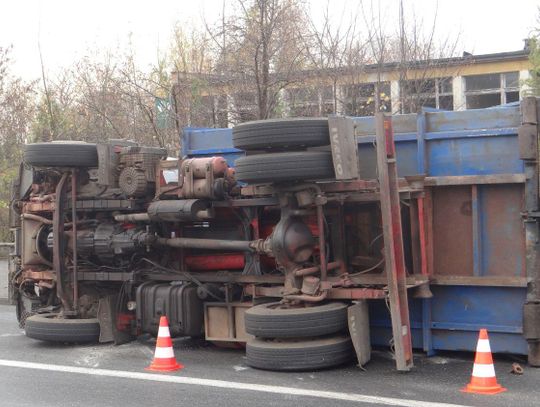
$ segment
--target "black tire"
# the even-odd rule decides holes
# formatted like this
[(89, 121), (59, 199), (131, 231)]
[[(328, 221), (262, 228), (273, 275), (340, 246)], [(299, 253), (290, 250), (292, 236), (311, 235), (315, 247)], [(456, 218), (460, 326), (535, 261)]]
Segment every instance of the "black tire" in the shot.
[(233, 128), (233, 143), (235, 147), (246, 151), (269, 150), (289, 150), (292, 148), (302, 148), (329, 145), (329, 135), (328, 120), (325, 118), (297, 118), (295, 119), (277, 119), (256, 121), (239, 124)]
[(323, 151), (304, 151), (300, 152), (291, 152), (253, 155), (239, 158), (235, 162), (235, 176), (237, 180), (249, 183), (265, 183), (310, 180), (329, 179), (335, 177), (331, 153)]
[(80, 142), (53, 142), (51, 143), (42, 143), (28, 144), (24, 146), (24, 152), (23, 161), (28, 165), (40, 167), (98, 167), (98, 157), (96, 144)]
[(323, 369), (341, 365), (353, 361), (353, 348), (352, 343), (349, 337), (344, 335), (321, 338), (298, 340), (265, 340), (257, 338), (248, 341), (246, 348), (247, 364), (252, 367), (266, 370), (281, 371), (299, 371)]
[(348, 305), (340, 302), (333, 302), (317, 306), (297, 308), (280, 308), (280, 302), (273, 302), (255, 306), (247, 310), (245, 314), (245, 326), (246, 332), (257, 337), (266, 338), (301, 338), (327, 335), (343, 331), (347, 328), (347, 311)]
[(27, 318), (25, 325), (25, 332), (27, 337), (43, 341), (69, 343), (83, 343), (96, 342), (99, 340), (100, 330), (99, 322), (96, 318), (82, 319), (69, 319), (59, 318), (57, 314), (37, 314)]

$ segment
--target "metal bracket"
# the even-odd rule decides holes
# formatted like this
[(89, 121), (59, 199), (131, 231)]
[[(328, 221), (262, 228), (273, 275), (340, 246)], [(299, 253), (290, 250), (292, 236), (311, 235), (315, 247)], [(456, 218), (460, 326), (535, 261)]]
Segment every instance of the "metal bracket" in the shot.
[(345, 117), (339, 117), (335, 116), (328, 119), (329, 125), (330, 139), (332, 155), (336, 179), (340, 180), (351, 179), (356, 179), (360, 177), (359, 168), (358, 149), (354, 132), (354, 123), (352, 119)]

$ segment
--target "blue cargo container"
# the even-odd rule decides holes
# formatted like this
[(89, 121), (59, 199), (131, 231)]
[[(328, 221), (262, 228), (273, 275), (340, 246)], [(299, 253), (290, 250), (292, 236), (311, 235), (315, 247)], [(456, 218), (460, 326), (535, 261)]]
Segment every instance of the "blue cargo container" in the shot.
[[(432, 280), (431, 288), (434, 295), (432, 299), (410, 300), (410, 315), (414, 346), (432, 354), (438, 350), (475, 350), (478, 329), (488, 328), (493, 351), (527, 355), (527, 343), (523, 335), (523, 307), (527, 295), (526, 260), (526, 237), (523, 214), (527, 211), (526, 196), (530, 176), (526, 176), (526, 166), (520, 155), (518, 128), (522, 124), (520, 106), (504, 106), (497, 108), (463, 111), (426, 111), (416, 115), (396, 115), (393, 119), (399, 176), (426, 174), (426, 203), (429, 219), (428, 271)], [(243, 153), (233, 147), (231, 129), (209, 129), (185, 128), (182, 137), (182, 155), (189, 157), (216, 155), (224, 156), (231, 166)], [(374, 117), (357, 117), (354, 121), (360, 164), (360, 178), (367, 180), (376, 179), (375, 122)], [(387, 307), (382, 301), (371, 301), (371, 332), (373, 345), (389, 345), (392, 333)]]

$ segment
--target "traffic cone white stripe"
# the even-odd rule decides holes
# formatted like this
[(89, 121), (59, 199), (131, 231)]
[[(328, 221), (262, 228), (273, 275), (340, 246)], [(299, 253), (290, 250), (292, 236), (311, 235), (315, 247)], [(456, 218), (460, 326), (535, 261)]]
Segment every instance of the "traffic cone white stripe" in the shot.
[(487, 339), (479, 339), (477, 345), (476, 352), (491, 352), (489, 340)]
[(155, 352), (155, 358), (165, 359), (168, 358), (174, 358), (174, 352), (172, 348), (170, 347), (164, 348), (160, 347), (156, 347)]
[(158, 337), (170, 337), (170, 332), (168, 327), (164, 327), (160, 326), (158, 332)]
[(488, 365), (484, 364), (478, 364), (474, 363), (472, 375), (476, 377), (484, 378), (488, 378), (495, 377), (495, 371), (493, 363)]

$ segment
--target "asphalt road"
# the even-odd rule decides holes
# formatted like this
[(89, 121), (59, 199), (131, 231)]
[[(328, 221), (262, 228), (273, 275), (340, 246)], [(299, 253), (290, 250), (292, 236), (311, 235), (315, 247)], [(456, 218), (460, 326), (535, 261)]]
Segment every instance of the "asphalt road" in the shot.
[(508, 388), (507, 392), (492, 397), (460, 393), (459, 389), (469, 380), (472, 366), (472, 354), (452, 354), (426, 358), (420, 355), (415, 358), (416, 367), (409, 373), (399, 373), (394, 370), (391, 355), (385, 351), (377, 351), (365, 371), (353, 365), (321, 372), (283, 373), (261, 371), (246, 367), (243, 350), (220, 349), (199, 340), (175, 339), (174, 344), (176, 358), (186, 366), (183, 370), (164, 375), (144, 371), (152, 359), (154, 340), (147, 336), (126, 345), (53, 345), (26, 338), (16, 322), (13, 306), (0, 305), (0, 406), (130, 406), (198, 406), (217, 405), (225, 407), (254, 406), (303, 406), (370, 405), (435, 406), (454, 405), (479, 406), (538, 406), (538, 384), (540, 380), (540, 370), (526, 367), (523, 376), (510, 375), (510, 366), (517, 358), (497, 357), (496, 366), (499, 381)]

